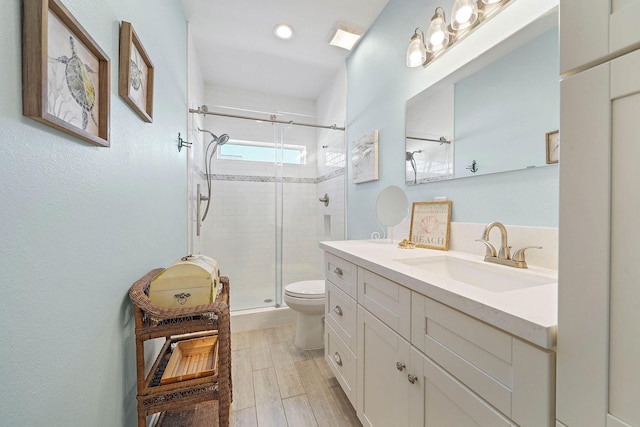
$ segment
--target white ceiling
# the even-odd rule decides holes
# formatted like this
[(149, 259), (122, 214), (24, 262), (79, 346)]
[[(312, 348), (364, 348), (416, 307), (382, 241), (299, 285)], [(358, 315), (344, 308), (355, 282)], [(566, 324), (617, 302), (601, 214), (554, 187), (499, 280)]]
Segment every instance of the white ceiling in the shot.
[[(349, 51), (328, 44), (328, 40), (334, 27), (339, 24), (364, 32), (369, 28), (389, 0), (182, 0), (183, 6), (204, 78), (206, 83), (215, 84), (262, 92), (315, 100), (323, 87), (349, 55)], [(273, 30), (278, 23), (289, 23), (294, 29), (294, 37), (288, 41), (275, 38)]]

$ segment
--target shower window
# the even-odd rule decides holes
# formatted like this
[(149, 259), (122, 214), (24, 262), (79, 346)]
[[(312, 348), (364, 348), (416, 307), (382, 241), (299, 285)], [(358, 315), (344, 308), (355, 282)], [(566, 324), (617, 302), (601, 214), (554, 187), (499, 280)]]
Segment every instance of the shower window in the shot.
[(220, 146), (220, 151), (218, 151), (218, 158), (229, 160), (237, 160), (259, 162), (273, 162), (275, 157), (276, 161), (288, 164), (295, 164), (302, 165), (306, 164), (306, 147), (302, 145), (285, 144), (277, 147), (273, 142), (262, 142), (238, 140), (231, 139), (224, 145)]

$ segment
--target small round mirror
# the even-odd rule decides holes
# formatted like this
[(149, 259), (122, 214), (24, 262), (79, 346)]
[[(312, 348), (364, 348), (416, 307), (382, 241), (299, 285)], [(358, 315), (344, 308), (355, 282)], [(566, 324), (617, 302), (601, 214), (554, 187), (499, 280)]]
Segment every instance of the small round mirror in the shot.
[(391, 185), (382, 190), (377, 199), (376, 212), (377, 219), (380, 224), (387, 227), (393, 227), (401, 223), (406, 216), (408, 209), (408, 199), (403, 189), (397, 186)]

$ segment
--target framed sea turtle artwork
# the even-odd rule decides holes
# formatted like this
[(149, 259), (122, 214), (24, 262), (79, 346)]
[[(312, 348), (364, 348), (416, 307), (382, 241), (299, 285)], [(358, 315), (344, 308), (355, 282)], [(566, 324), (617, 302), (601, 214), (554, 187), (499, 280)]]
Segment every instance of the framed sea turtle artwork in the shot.
[(23, 5), (22, 46), (23, 64), (23, 115), (45, 124), (97, 146), (109, 147), (110, 119), (110, 60), (106, 54), (59, 0), (24, 0)]
[(154, 67), (130, 22), (122, 21), (120, 29), (119, 74), (118, 93), (125, 101), (141, 118), (145, 122), (152, 122), (153, 110)]

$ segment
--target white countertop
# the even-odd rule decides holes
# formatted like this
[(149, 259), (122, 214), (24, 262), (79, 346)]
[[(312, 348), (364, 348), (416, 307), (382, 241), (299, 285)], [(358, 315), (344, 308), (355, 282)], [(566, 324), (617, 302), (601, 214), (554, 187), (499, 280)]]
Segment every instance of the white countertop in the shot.
[(447, 255), (464, 259), (484, 262), (482, 257), (454, 251), (442, 251), (419, 248), (411, 249), (400, 249), (395, 242), (370, 240), (362, 241), (322, 241), (319, 246), (328, 252), (354, 263), (424, 295), (447, 305), (534, 344), (547, 349), (554, 349), (556, 344), (557, 326), (557, 271), (530, 266), (525, 270), (494, 264), (497, 268), (517, 270), (523, 274), (537, 275), (552, 278), (553, 283), (500, 292), (489, 291), (466, 283), (444, 278), (426, 270), (395, 261), (401, 259)]

